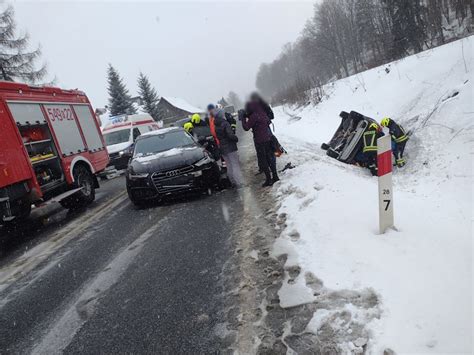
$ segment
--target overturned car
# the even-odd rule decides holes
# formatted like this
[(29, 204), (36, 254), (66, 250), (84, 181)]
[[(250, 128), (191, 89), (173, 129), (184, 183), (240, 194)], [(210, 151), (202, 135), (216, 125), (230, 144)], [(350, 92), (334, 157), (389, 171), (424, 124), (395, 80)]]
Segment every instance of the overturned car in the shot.
[(358, 163), (357, 158), (358, 153), (362, 151), (363, 143), (362, 138), (364, 133), (371, 123), (379, 124), (373, 119), (354, 111), (349, 113), (342, 111), (339, 116), (342, 118), (341, 122), (330, 141), (322, 144), (321, 148), (327, 151), (327, 155), (340, 161), (350, 164)]

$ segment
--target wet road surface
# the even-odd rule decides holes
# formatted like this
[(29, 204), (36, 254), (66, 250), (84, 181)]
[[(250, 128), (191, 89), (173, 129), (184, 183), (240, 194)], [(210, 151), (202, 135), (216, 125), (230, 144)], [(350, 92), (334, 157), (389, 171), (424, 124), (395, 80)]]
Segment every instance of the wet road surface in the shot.
[(215, 336), (216, 330), (223, 321), (223, 266), (233, 253), (232, 230), (240, 218), (242, 208), (238, 193), (234, 191), (225, 191), (140, 209), (134, 208), (124, 192), (124, 177), (102, 183), (95, 203), (86, 210), (73, 215), (57, 207), (45, 212), (35, 212), (29, 224), (2, 236), (2, 257), (0, 263), (0, 353), (28, 353), (49, 354), (61, 352), (74, 353), (211, 353), (223, 348), (220, 337)]
[(246, 135), (239, 143), (240, 154), (246, 185), (244, 189), (215, 192), (210, 196), (200, 195), (139, 209), (128, 202), (123, 177), (102, 182), (94, 203), (83, 211), (69, 213), (58, 205), (35, 211), (30, 221), (14, 230), (0, 229), (0, 354), (122, 354), (126, 353), (169, 354), (285, 354), (290, 350), (301, 353), (322, 353), (334, 341), (330, 332), (325, 337), (305, 332), (306, 327), (318, 303), (282, 309), (278, 293), (284, 281), (289, 283), (300, 274), (297, 268), (285, 266), (286, 255), (276, 258), (271, 255), (274, 241), (286, 226), (284, 214), (277, 214), (278, 203), (270, 192), (273, 188), (261, 189), (263, 177), (253, 175), (256, 169), (254, 147), (251, 135)]

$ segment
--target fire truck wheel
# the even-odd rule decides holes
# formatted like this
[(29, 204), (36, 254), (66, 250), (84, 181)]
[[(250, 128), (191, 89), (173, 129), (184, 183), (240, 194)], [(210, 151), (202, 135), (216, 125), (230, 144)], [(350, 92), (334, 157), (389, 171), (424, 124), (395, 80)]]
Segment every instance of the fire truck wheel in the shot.
[(77, 188), (81, 187), (82, 190), (67, 198), (61, 201), (61, 205), (66, 208), (70, 209), (79, 208), (89, 204), (94, 201), (95, 197), (94, 177), (93, 176), (89, 169), (82, 165), (79, 165), (74, 168), (74, 181), (73, 188)]
[(17, 224), (25, 221), (29, 216), (31, 212), (31, 203), (29, 199), (30, 198), (25, 197), (18, 200), (12, 203), (11, 207), (12, 213), (15, 217), (12, 221), (8, 222), (9, 225), (17, 225)]
[(30, 216), (31, 210), (31, 203), (29, 199), (27, 198), (23, 199), (19, 202), (19, 210), (17, 218), (19, 220), (23, 220)]

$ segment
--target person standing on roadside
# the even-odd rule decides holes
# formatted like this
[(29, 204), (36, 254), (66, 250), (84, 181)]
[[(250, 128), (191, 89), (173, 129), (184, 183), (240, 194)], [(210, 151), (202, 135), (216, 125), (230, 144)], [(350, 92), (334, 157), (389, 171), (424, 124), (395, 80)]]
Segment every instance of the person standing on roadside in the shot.
[(213, 104), (209, 104), (207, 107), (208, 114), (205, 119), (206, 123), (209, 125), (211, 133), (217, 145), (219, 145), (219, 140), (216, 134), (215, 127), (215, 116), (216, 106)]
[(215, 133), (219, 142), (219, 148), (227, 167), (227, 174), (234, 188), (238, 188), (242, 187), (243, 179), (241, 171), (237, 145), (238, 139), (229, 123), (226, 119), (224, 109), (216, 109), (213, 114), (214, 118)]
[(247, 131), (252, 130), (254, 138), (259, 166), (264, 172), (266, 179), (262, 186), (264, 187), (271, 186), (279, 180), (276, 168), (276, 161), (274, 158), (274, 152), (272, 148), (272, 134), (269, 126), (270, 124), (270, 119), (260, 101), (260, 96), (257, 94), (252, 94), (250, 100), (246, 105), (245, 112), (246, 110), (245, 116), (242, 121), (243, 128)]

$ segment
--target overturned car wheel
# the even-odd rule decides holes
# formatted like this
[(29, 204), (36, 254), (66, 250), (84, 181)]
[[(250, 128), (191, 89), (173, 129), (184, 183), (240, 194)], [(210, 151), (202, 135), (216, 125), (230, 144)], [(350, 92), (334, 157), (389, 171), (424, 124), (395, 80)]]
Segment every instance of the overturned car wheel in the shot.
[(333, 159), (338, 159), (340, 154), (340, 153), (331, 148), (329, 149), (328, 149), (326, 154), (330, 157), (335, 158)]

